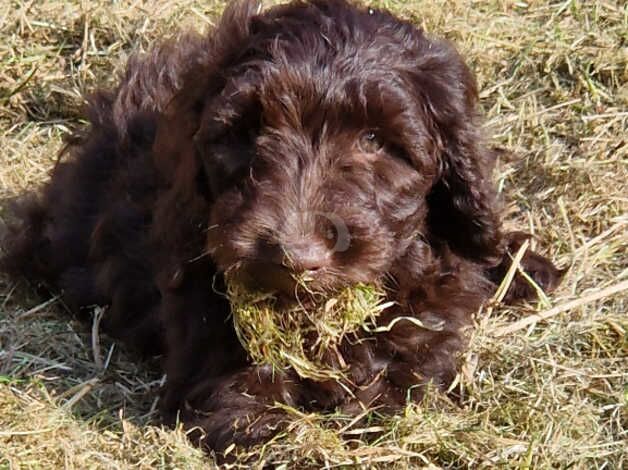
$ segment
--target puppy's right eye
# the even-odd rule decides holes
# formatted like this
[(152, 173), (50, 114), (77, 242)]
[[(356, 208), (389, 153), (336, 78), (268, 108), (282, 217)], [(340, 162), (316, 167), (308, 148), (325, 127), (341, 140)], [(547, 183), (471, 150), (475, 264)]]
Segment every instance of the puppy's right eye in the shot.
[(384, 143), (375, 130), (369, 130), (361, 134), (358, 143), (360, 150), (366, 153), (375, 154), (382, 150), (384, 146)]

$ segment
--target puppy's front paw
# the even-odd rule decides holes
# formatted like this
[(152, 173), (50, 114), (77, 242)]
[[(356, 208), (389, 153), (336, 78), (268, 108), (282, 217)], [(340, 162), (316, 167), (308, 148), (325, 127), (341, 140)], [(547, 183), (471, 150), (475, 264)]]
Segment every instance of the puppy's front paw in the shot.
[(240, 403), (239, 406), (222, 406), (215, 410), (203, 412), (199, 410), (191, 410), (185, 414), (190, 418), (189, 414), (193, 414), (193, 419), (184, 418), (185, 426), (189, 431), (188, 437), (195, 443), (210, 450), (214, 450), (219, 458), (225, 458), (225, 451), (233, 447), (250, 447), (268, 440), (284, 429), (288, 421), (285, 413), (271, 406), (257, 403)]
[(294, 406), (295, 383), (279, 372), (269, 373), (264, 367), (249, 367), (234, 374), (218, 379), (202, 381), (187, 393), (178, 406), (178, 418), (183, 424), (192, 442), (217, 453), (218, 459), (225, 458), (224, 451), (233, 447), (249, 447), (268, 440), (284, 428), (289, 421), (286, 412), (276, 406), (277, 401)]
[[(527, 250), (521, 260), (520, 265), (523, 271), (545, 292), (552, 292), (560, 283), (566, 271), (558, 268), (547, 258), (535, 252)], [(507, 272), (514, 257), (523, 244), (531, 235), (521, 232), (513, 232), (506, 235), (507, 242), (505, 255), (501, 263), (490, 271), (489, 276), (494, 283), (499, 284)], [(522, 300), (529, 300), (537, 297), (536, 289), (525, 276), (517, 272), (504, 298), (504, 303), (511, 303)]]

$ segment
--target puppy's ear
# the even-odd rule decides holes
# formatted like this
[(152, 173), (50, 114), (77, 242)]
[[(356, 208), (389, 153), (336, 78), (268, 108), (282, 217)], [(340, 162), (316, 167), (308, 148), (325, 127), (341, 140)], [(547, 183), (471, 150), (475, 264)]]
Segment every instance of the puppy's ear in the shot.
[[(188, 191), (199, 190), (210, 197), (218, 191), (217, 185), (232, 173), (233, 159), (221, 158), (220, 146), (216, 146), (215, 159), (208, 154), (207, 144), (215, 141), (227, 134), (229, 127), (244, 109), (247, 101), (246, 93), (240, 94), (239, 86), (229, 80), (227, 70), (241, 63), (246, 55), (252, 22), (260, 10), (260, 2), (256, 0), (235, 0), (228, 5), (216, 27), (208, 33), (193, 55), (186, 56), (181, 66), (184, 70), (176, 80), (179, 90), (166, 105), (158, 120), (154, 149), (157, 168), (169, 183), (176, 181), (185, 182)], [(234, 92), (231, 102), (226, 99)], [(190, 184), (195, 180), (197, 184)]]
[(439, 173), (428, 197), (428, 218), (431, 234), (437, 238), (446, 242), (456, 252), (462, 256), (484, 262), (497, 262), (501, 251), (500, 243), (499, 218), (496, 212), (495, 192), (490, 177), (495, 157), (492, 151), (484, 146), (479, 128), (478, 116), (476, 111), (478, 96), (474, 77), (453, 47), (444, 42), (428, 42), (424, 40), (425, 45), (413, 78), (426, 119), (436, 133), (436, 147), (439, 153)]
[(198, 129), (193, 138), (196, 153), (201, 163), (211, 196), (215, 197), (234, 184), (249, 172), (249, 168), (255, 154), (255, 140), (260, 132), (261, 111), (257, 90), (257, 78), (253, 72), (230, 80), (220, 94), (212, 98), (206, 105)]
[(227, 86), (223, 92), (181, 112), (175, 112), (161, 118), (155, 147), (158, 166), (161, 174), (179, 183), (183, 183), (182, 192), (197, 191), (208, 200), (213, 200), (247, 172), (254, 153), (255, 138), (259, 131), (259, 111), (253, 101), (246, 100), (240, 94), (230, 95), (231, 86)]

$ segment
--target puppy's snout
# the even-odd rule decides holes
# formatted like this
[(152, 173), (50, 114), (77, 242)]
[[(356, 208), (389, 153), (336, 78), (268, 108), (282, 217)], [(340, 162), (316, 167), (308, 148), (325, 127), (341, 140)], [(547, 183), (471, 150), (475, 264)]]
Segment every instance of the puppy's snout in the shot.
[(348, 250), (351, 240), (348, 228), (340, 217), (334, 214), (319, 212), (300, 213), (301, 217), (291, 221), (284, 227), (280, 227), (275, 231), (267, 231), (257, 239), (257, 251), (259, 255), (256, 260), (246, 263), (246, 268), (254, 285), (259, 288), (290, 294), (294, 293), (298, 277), (302, 276), (315, 283), (320, 282), (328, 287), (334, 265), (338, 262), (337, 253)]
[(331, 253), (328, 247), (322, 242), (314, 240), (302, 240), (297, 242), (286, 244), (282, 247), (284, 252), (282, 263), (292, 271), (298, 274), (305, 273), (309, 273), (313, 274), (321, 269), (330, 265), (331, 261)]

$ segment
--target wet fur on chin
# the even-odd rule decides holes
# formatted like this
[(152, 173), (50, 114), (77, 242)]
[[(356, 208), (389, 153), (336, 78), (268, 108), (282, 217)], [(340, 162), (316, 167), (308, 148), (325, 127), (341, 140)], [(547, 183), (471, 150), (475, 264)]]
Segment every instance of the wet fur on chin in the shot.
[[(86, 109), (92, 126), (72, 142), (41, 192), (23, 204), (6, 240), (5, 270), (49, 283), (62, 291), (66, 303), (83, 316), (88, 305), (107, 305), (102, 330), (144, 354), (163, 354), (167, 379), (159, 405), (167, 423), (180, 418), (199, 444), (221, 451), (233, 442), (247, 446), (270, 437), (287, 422), (286, 414), (271, 407), (276, 401), (307, 410), (359, 412), (365, 405), (392, 411), (419, 397), (428, 381), (445, 389), (455, 376), (457, 356), (465, 344), (464, 333), (478, 307), (491, 296), (522, 236), (502, 233), (491, 173), (495, 157), (482, 140), (477, 112), (478, 97), (474, 77), (450, 43), (426, 36), (420, 29), (389, 14), (337, 0), (318, 0), (275, 7), (260, 13), (256, 1), (233, 1), (216, 27), (205, 36), (187, 32), (130, 61), (117, 89), (94, 92)], [(254, 271), (261, 265), (293, 269), (314, 246), (318, 288), (332, 290), (359, 282), (384, 284), (394, 305), (380, 316), (381, 326), (392, 325), (389, 331), (368, 334), (340, 347), (351, 383), (317, 382), (250, 364), (233, 331), (221, 273), (229, 270)], [(547, 259), (529, 252), (521, 264), (544, 289), (553, 290), (562, 275)], [(507, 299), (513, 301), (535, 295), (522, 277), (516, 276)], [(421, 320), (424, 329), (400, 316)]]

